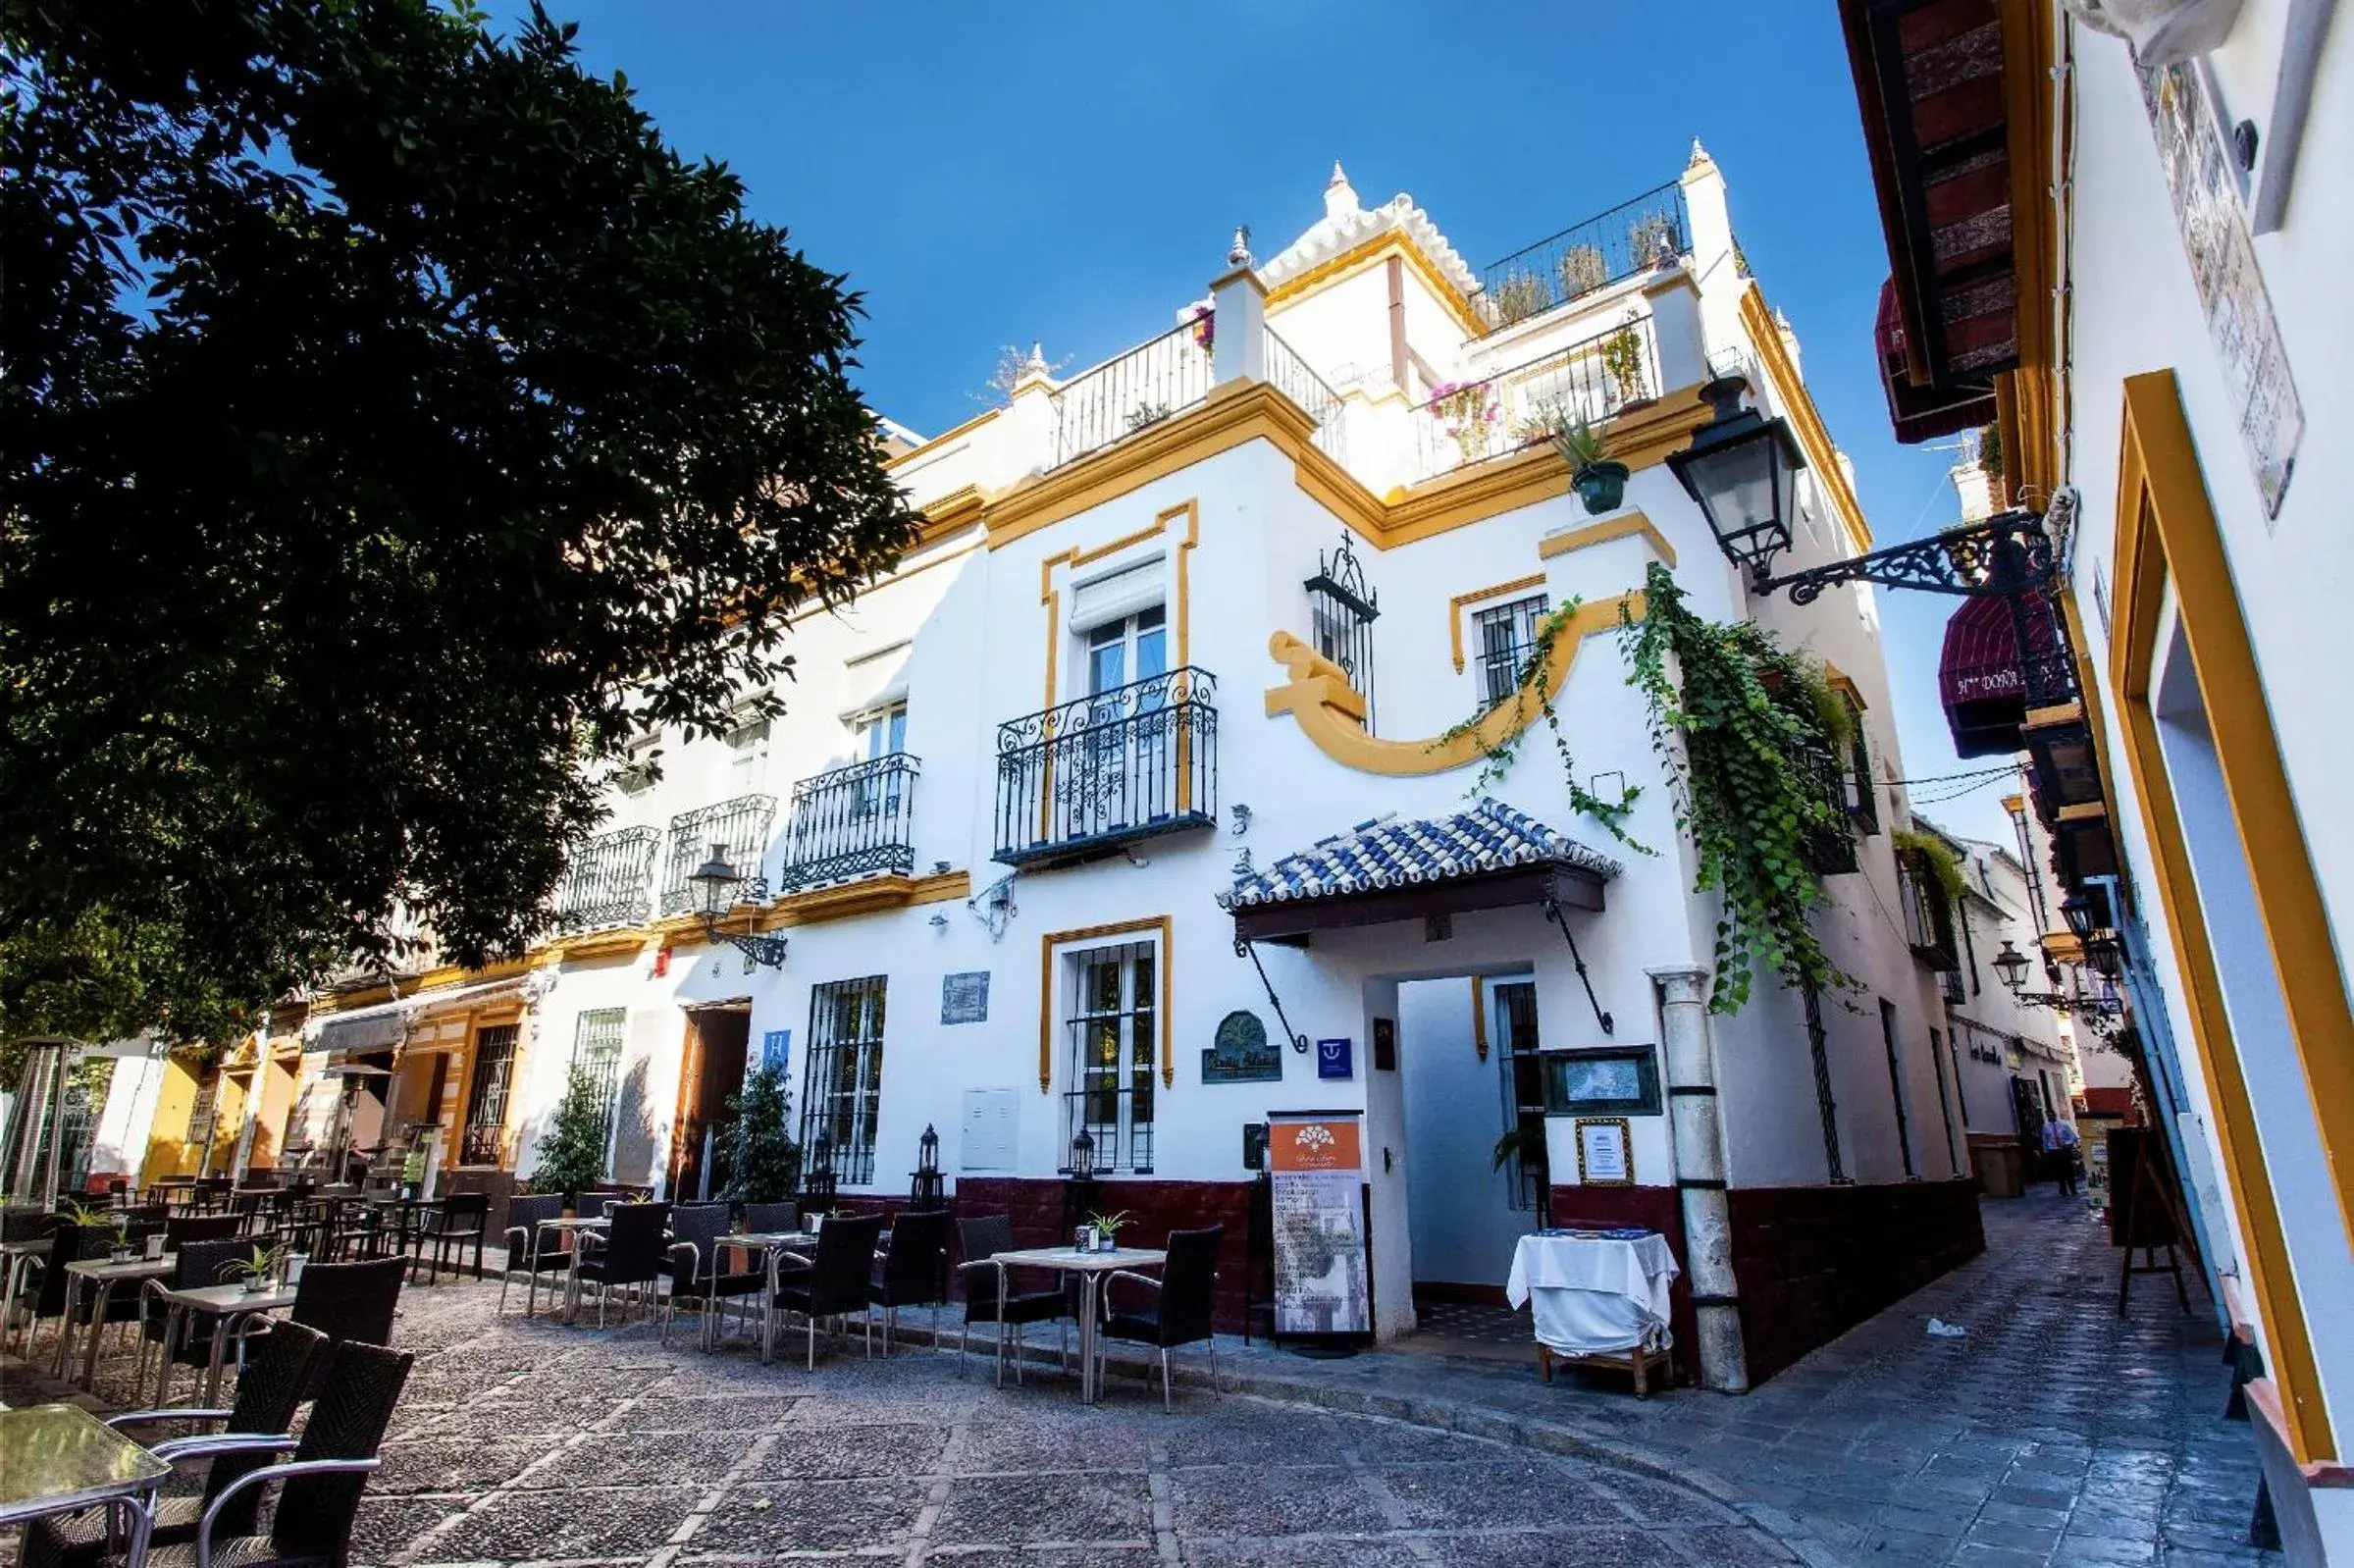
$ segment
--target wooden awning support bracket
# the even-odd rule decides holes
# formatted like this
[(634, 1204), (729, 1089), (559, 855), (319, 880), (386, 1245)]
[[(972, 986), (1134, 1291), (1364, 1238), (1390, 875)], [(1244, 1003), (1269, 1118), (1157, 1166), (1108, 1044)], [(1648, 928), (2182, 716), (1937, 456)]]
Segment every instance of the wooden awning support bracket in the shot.
[(1588, 967), (1581, 955), (1562, 909), (1555, 899), (1547, 896), (1543, 905), (1545, 917), (1560, 928), (1568, 945), (1575, 969), (1603, 1033), (1607, 1036), (1614, 1036), (1614, 1020), (1611, 1014), (1601, 1008), (1592, 985)]
[(1304, 1055), (1309, 1049), (1308, 1037), (1293, 1029), (1256, 953), (1254, 944), (1249, 938), (1237, 935), (1233, 944), (1236, 954), (1250, 959), (1285, 1036), (1294, 1051)]

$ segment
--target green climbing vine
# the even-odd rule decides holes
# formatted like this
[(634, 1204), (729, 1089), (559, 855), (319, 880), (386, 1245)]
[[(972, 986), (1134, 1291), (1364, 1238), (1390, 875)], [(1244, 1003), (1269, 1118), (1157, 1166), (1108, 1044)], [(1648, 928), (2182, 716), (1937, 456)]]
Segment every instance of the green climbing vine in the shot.
[[(1647, 855), (1655, 853), (1632, 838), (1623, 825), (1640, 794), (1639, 786), (1624, 786), (1617, 800), (1604, 799), (1581, 782), (1572, 751), (1556, 711), (1551, 686), (1551, 651), (1556, 640), (1564, 634), (1582, 602), (1574, 597), (1551, 613), (1536, 628), (1530, 653), (1517, 674), (1515, 690), (1533, 690), (1561, 766), (1572, 810), (1595, 819), (1631, 850)], [(1478, 726), (1494, 705), (1446, 730), (1433, 742), (1433, 750), (1440, 750), (1467, 735), (1479, 740), (1484, 762), (1466, 792), (1474, 797), (1505, 776), (1517, 759), (1529, 726), (1497, 741), (1478, 737)]]
[(1656, 562), (1648, 569), (1645, 619), (1622, 618), (1622, 646), (1631, 666), (1629, 680), (1648, 701), (1653, 745), (1674, 788), (1678, 825), (1692, 835), (1697, 854), (1696, 891), (1719, 890), (1723, 903), (1715, 936), (1712, 1011), (1730, 1015), (1746, 1004), (1757, 968), (1777, 973), (1792, 985), (1828, 989), (1846, 984), (1808, 924), (1808, 913), (1826, 898), (1814, 867), (1814, 844), (1847, 830), (1839, 810), (1818, 783), (1837, 740), (1830, 721), (1837, 705), (1817, 666), (1783, 647), (1754, 623), (1714, 624), (1692, 612), (1672, 574)]
[(1891, 844), (1901, 859), (1908, 860), (1937, 890), (1948, 905), (1959, 905), (1967, 889), (1961, 862), (1945, 841), (1934, 835), (1901, 827), (1891, 832)]

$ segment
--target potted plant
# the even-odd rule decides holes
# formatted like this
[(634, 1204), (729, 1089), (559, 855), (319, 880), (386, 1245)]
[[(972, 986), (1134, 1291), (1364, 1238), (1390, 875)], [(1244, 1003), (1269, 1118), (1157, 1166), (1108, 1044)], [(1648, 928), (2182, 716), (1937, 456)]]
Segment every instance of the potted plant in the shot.
[(1097, 1214), (1089, 1216), (1088, 1227), (1097, 1236), (1095, 1250), (1110, 1252), (1117, 1250), (1118, 1231), (1130, 1222), (1131, 1216), (1127, 1211), (1118, 1211), (1108, 1214)]
[(287, 1254), (287, 1248), (256, 1246), (249, 1258), (233, 1262), (225, 1266), (222, 1272), (226, 1277), (235, 1280), (246, 1294), (259, 1293), (268, 1287), (272, 1278), (279, 1270)]
[(1615, 384), (1621, 405), (1648, 401), (1651, 395), (1648, 385), (1645, 344), (1637, 326), (1638, 316), (1631, 311), (1619, 329), (1600, 343), (1598, 353), (1605, 370)]
[(1560, 258), (1557, 268), (1564, 298), (1571, 298), (1603, 287), (1608, 281), (1608, 266), (1601, 250), (1590, 243), (1570, 246)]
[(1215, 306), (1196, 306), (1188, 320), (1192, 340), (1205, 356), (1214, 357), (1215, 332)]
[(1447, 382), (1434, 388), (1426, 405), (1457, 447), (1460, 463), (1468, 464), (1487, 456), (1491, 438), (1500, 415), (1488, 384)]
[(534, 1192), (561, 1194), (564, 1208), (577, 1213), (579, 1193), (592, 1187), (604, 1176), (607, 1120), (599, 1085), (584, 1070), (574, 1066), (548, 1130), (538, 1142), (538, 1162), (528, 1183)]
[(1603, 456), (1603, 438), (1591, 424), (1582, 418), (1557, 426), (1552, 437), (1554, 446), (1571, 471), (1573, 485), (1588, 514), (1597, 516), (1621, 506), (1630, 472), (1626, 465)]

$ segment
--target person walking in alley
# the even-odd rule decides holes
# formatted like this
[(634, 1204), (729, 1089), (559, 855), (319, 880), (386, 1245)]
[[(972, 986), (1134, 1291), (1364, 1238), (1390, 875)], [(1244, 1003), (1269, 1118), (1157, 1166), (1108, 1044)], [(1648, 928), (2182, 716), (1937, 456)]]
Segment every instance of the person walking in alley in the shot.
[(2052, 1167), (2061, 1195), (2074, 1195), (2077, 1190), (2077, 1166), (2080, 1138), (2071, 1122), (2056, 1115), (2044, 1124), (2041, 1136), (2042, 1149)]

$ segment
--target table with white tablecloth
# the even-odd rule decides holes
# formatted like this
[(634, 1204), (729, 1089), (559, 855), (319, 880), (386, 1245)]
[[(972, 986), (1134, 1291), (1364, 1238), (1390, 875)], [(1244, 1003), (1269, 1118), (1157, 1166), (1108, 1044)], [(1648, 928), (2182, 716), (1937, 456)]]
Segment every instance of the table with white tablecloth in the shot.
[(1571, 1358), (1626, 1356), (1639, 1370), (1646, 1359), (1663, 1358), (1670, 1345), (1670, 1289), (1680, 1270), (1663, 1236), (1648, 1232), (1540, 1232), (1519, 1238), (1506, 1286), (1507, 1301), (1515, 1308), (1530, 1304), (1538, 1344), (1552, 1354)]

